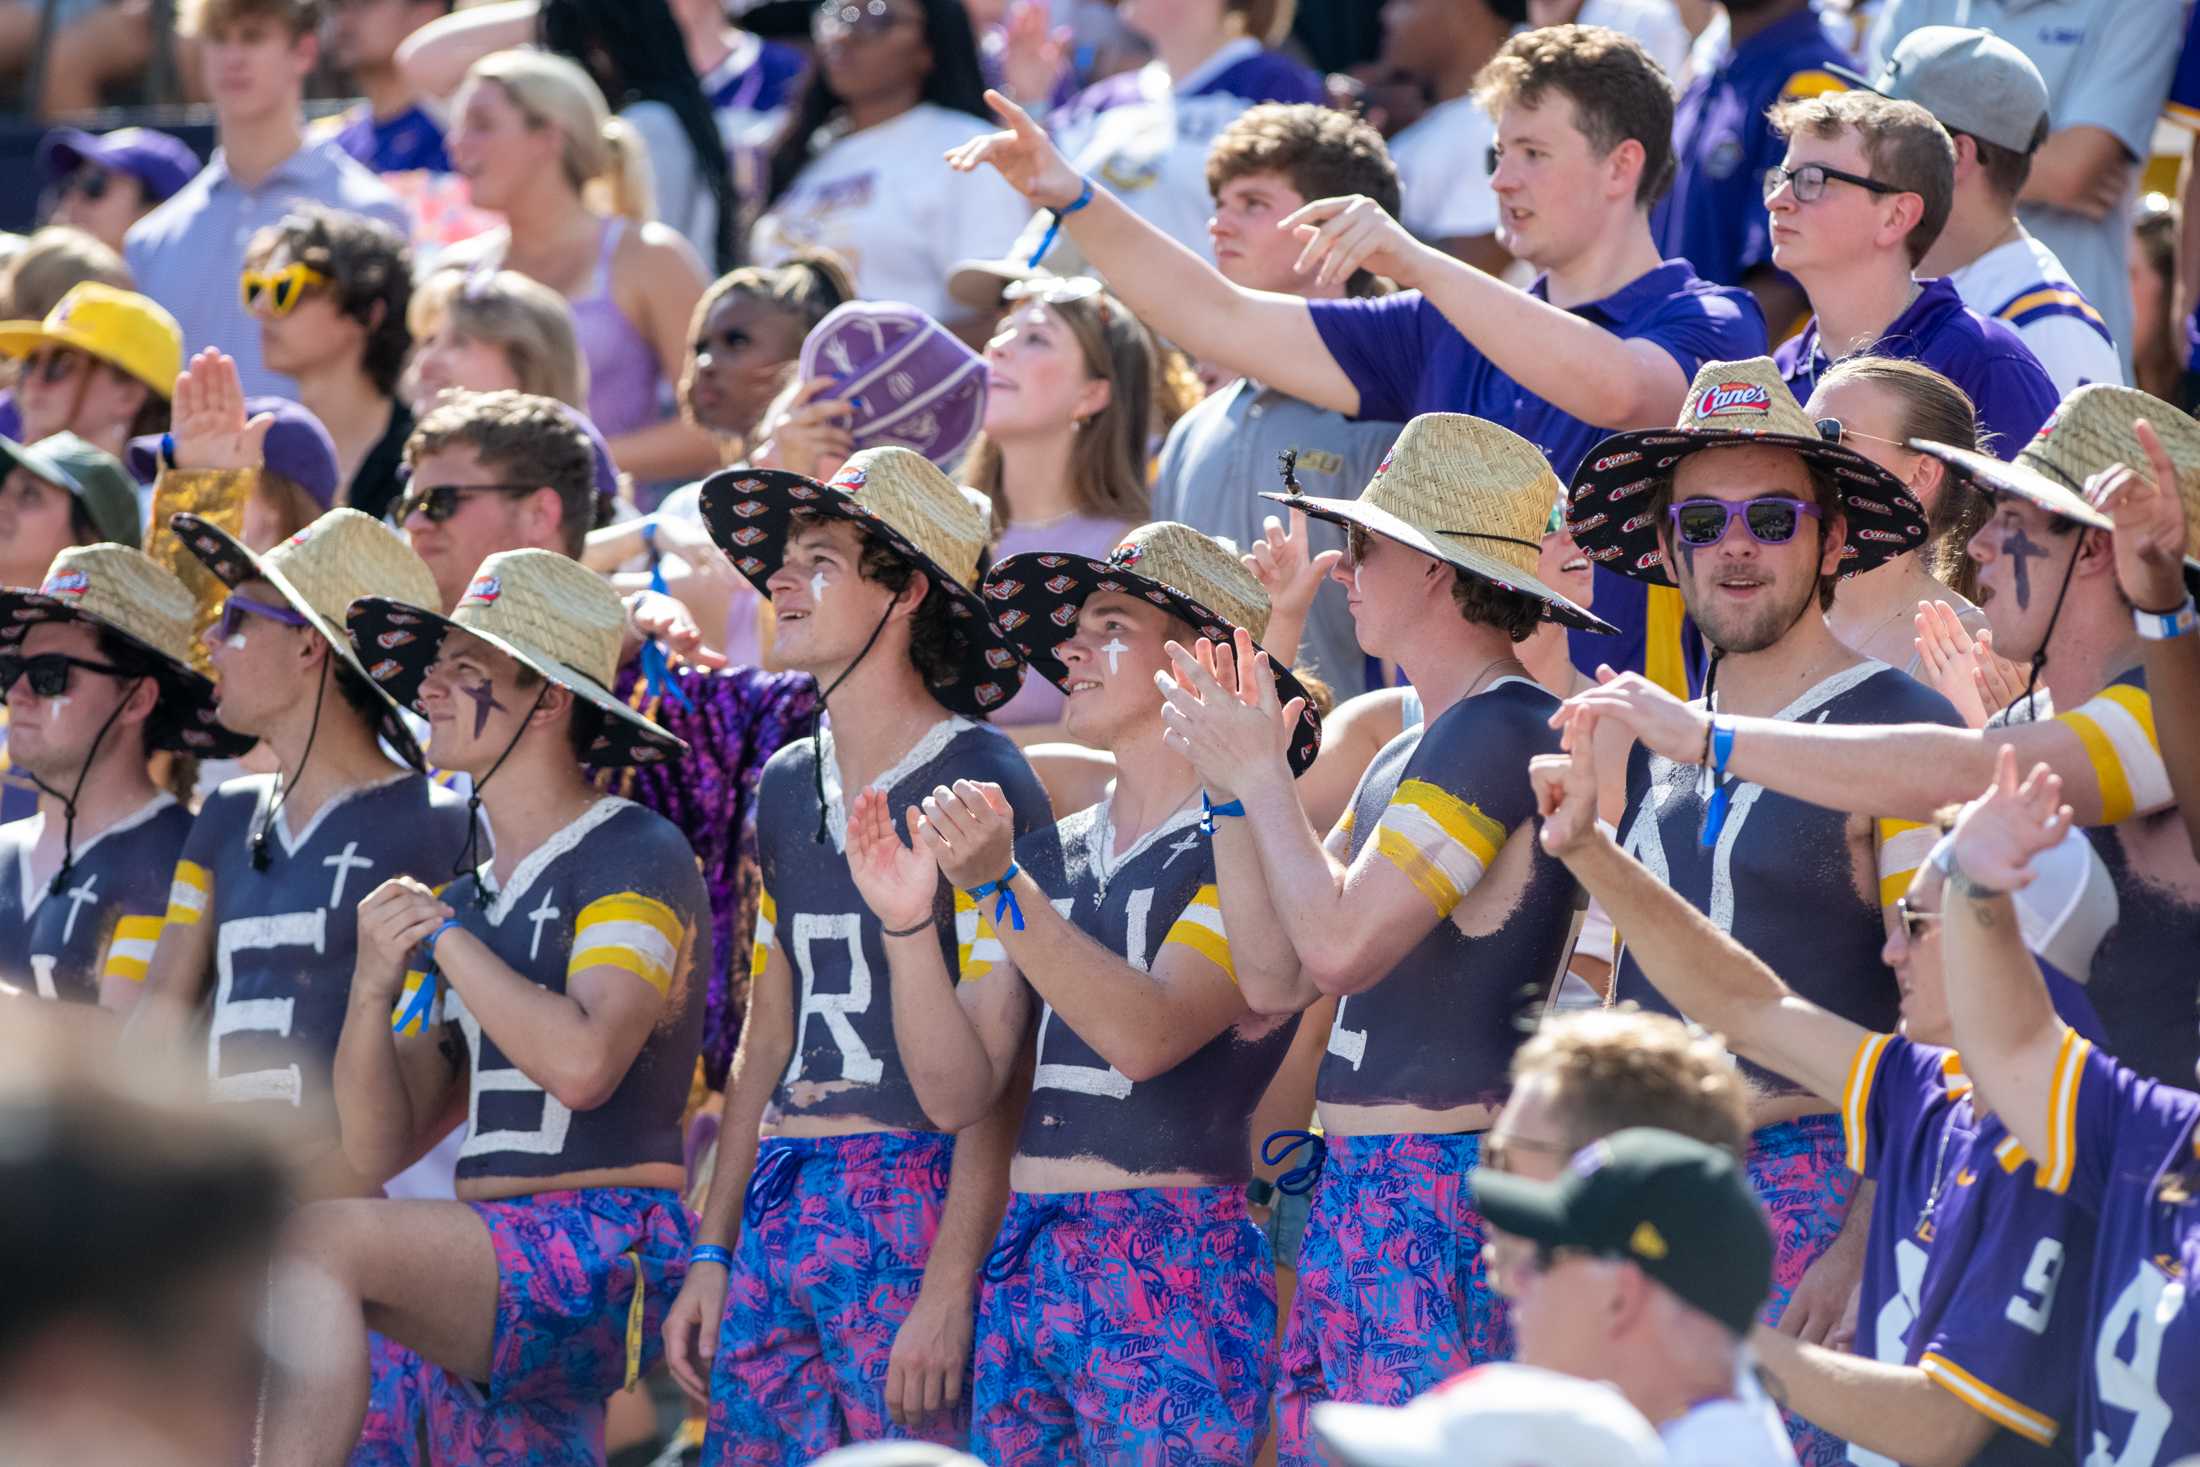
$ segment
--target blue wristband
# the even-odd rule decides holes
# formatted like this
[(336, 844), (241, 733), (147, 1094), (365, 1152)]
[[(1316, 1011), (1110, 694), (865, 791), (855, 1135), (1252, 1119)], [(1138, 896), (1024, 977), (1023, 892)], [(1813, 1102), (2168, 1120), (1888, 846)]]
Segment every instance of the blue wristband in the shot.
[(1079, 194), (1071, 203), (1061, 208), (1048, 210), (1051, 216), (1049, 225), (1037, 247), (1026, 263), (1029, 268), (1037, 268), (1050, 250), (1058, 237), (1063, 218), (1088, 206), (1094, 195), (1094, 187), (1089, 177), (1081, 179), (1082, 186)]
[(1010, 920), (1013, 930), (1022, 931), (1025, 926), (1024, 918), (1010, 884), (1019, 872), (1019, 867), (1012, 862), (999, 879), (968, 890), (967, 894), (975, 901), (981, 901), (988, 896), (998, 896), (992, 919), (997, 927), (1005, 915)]
[(1218, 817), (1243, 817), (1245, 813), (1241, 799), (1233, 799), (1221, 805), (1211, 804), (1207, 793), (1203, 790), (1201, 795), (1202, 815), (1200, 827), (1203, 833), (1211, 838), (1215, 832), (1214, 820)]
[(463, 925), (456, 917), (446, 919), (419, 945), (431, 964), (434, 962), (436, 946), (441, 936), (454, 928), (459, 928)]
[(160, 435), (159, 446), (159, 460), (162, 468), (173, 469), (177, 467), (175, 455), (175, 441), (172, 433), (164, 432)]
[(1701, 847), (1710, 848), (1716, 844), (1726, 818), (1731, 800), (1731, 787), (1722, 783), (1732, 750), (1735, 736), (1734, 726), (1729, 718), (1715, 717), (1712, 724), (1711, 761), (1708, 767), (1712, 789), (1699, 842)]
[(715, 1263), (730, 1271), (732, 1260), (732, 1256), (728, 1248), (712, 1244), (697, 1244), (692, 1247), (688, 1259), (690, 1267), (702, 1263)]

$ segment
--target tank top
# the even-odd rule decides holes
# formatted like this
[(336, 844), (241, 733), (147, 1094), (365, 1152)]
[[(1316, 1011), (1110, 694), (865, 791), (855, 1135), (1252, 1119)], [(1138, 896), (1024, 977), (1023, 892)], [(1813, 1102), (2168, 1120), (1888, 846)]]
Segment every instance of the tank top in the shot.
[(621, 311), (612, 294), (612, 261), (627, 228), (627, 220), (615, 217), (604, 221), (600, 253), (585, 296), (570, 299), (578, 342), (589, 369), (588, 415), (606, 438), (614, 438), (652, 424), (658, 417), (658, 397), (662, 379), (655, 352), (635, 324)]

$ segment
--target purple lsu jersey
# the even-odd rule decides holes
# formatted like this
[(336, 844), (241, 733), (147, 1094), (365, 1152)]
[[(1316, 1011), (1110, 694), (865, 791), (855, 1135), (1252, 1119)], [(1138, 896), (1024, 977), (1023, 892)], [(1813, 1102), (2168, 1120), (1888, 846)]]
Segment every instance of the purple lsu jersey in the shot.
[(2084, 1338), (2090, 1349), (2079, 1404), (2077, 1450), (2086, 1467), (2168, 1467), (2200, 1456), (2200, 1257), (2200, 1094), (2139, 1076), (2074, 1032), (2066, 1032), (2049, 1091), (2049, 1154), (2039, 1159), (2039, 1186), (2071, 1197), (2076, 1206), (2097, 1216), (2097, 1242)]
[[(771, 1104), (778, 1115), (861, 1116), (893, 1130), (937, 1131), (918, 1103), (894, 1040), (889, 969), (880, 928), (849, 873), (845, 851), (846, 815), (828, 733), (783, 747), (764, 768), (756, 810), (762, 886), (752, 965), (752, 984), (775, 944), (785, 954), (796, 984), (794, 1046)], [(1050, 820), (1048, 797), (1013, 741), (989, 725), (954, 716), (935, 725), (876, 785), (885, 791), (895, 828), (906, 835), (906, 812), (937, 788), (963, 779), (1000, 784), (1011, 806), (1018, 838)], [(942, 878), (937, 904), (942, 955), (955, 972), (975, 933), (976, 911)], [(821, 841), (817, 782), (821, 773), (826, 791), (826, 837)]]
[(409, 771), (340, 794), (314, 812), (294, 835), (289, 817), (278, 811), (266, 835), (266, 869), (254, 869), (251, 835), (265, 823), (274, 792), (273, 776), (249, 776), (226, 782), (204, 802), (174, 869), (165, 924), (213, 923), (214, 992), (208, 1040), (208, 1074), (216, 1100), (272, 1102), (332, 1112), (331, 1065), (345, 1016), (357, 948), (356, 907), (380, 882), (402, 874), (436, 887), (447, 881), (465, 842), (467, 813), (460, 797)]
[[(1211, 1183), (1241, 1186), (1251, 1178), (1253, 1110), (1271, 1082), (1296, 1031), (1297, 1015), (1280, 1022), (1249, 1015), (1162, 1074), (1135, 1084), (1092, 1049), (1049, 1005), (1042, 1005), (1038, 1026), (1037, 1061), (1018, 1151), (1035, 1157), (1094, 1158), (1132, 1174), (1195, 1174)], [(1211, 842), (1201, 831), (1199, 810), (1181, 811), (1117, 857), (1113, 855), (1112, 801), (1104, 801), (1019, 841), (1015, 858), (1072, 924), (1140, 971), (1148, 971), (1170, 945), (1188, 948), (1235, 977), (1219, 904)], [(987, 913), (981, 913), (978, 937), (962, 969), (962, 982), (976, 981), (1004, 954)]]
[[(1368, 845), (1407, 876), (1432, 904), (1434, 921), (1426, 935), (1371, 987), (1340, 999), (1318, 1076), (1317, 1095), (1325, 1104), (1406, 1104), (1433, 1109), (1500, 1102), (1508, 1091), (1511, 1060), (1565, 972), (1585, 901), (1573, 877), (1534, 840), (1535, 799), (1526, 769), (1533, 755), (1558, 752), (1558, 736), (1547, 724), (1559, 701), (1530, 680), (1508, 676), (1387, 744), (1362, 776), (1343, 824), (1351, 861)], [(1452, 916), (1525, 826), (1525, 870), (1502, 874), (1520, 887), (1497, 930), (1469, 937)]]
[[(1873, 1033), (1858, 1046), (1844, 1091), (1843, 1122), (1849, 1167), (1877, 1183), (1859, 1302), (1857, 1350), (1883, 1363), (1915, 1366), (2001, 1427), (1972, 1460), (1981, 1467), (2035, 1467), (2068, 1459), (2083, 1347), (2083, 1289), (2093, 1266), (2093, 1228), (2067, 1197), (2039, 1189), (2033, 1161), (1996, 1116), (1980, 1114), (1956, 1052)], [(1864, 1467), (1889, 1467), (1887, 1459), (1852, 1445), (1850, 1458)]]
[(40, 814), (0, 827), (0, 981), (46, 998), (97, 1004), (104, 976), (142, 982), (161, 929), (171, 873), (193, 822), (190, 812), (164, 793), (140, 810), (75, 846), (73, 867), (56, 891), (50, 878), (34, 881), (30, 858), (47, 816)]
[[(1701, 845), (1707, 803), (1704, 770), (1654, 756), (1638, 743), (1630, 753), (1620, 844), (1657, 877), (1768, 965), (1795, 991), (1833, 1013), (1875, 1032), (1893, 1032), (1899, 1017), (1898, 985), (1880, 956), (1886, 939), (1881, 908), (1898, 897), (1931, 842), (1930, 831), (1911, 822), (1877, 821), (1879, 857), (1877, 878), (1853, 869), (1846, 815), (1730, 778), (1731, 801), (1714, 847)], [(1882, 662), (1865, 661), (1828, 677), (1772, 716), (1787, 721), (1848, 725), (1918, 722), (1962, 726), (1956, 711), (1942, 696)], [(1623, 946), (1615, 979), (1615, 998), (1668, 1014), (1677, 1013)], [(1779, 1093), (1803, 1093), (1790, 1082), (1746, 1061), (1742, 1068), (1757, 1086)]]
[(468, 1118), (456, 1170), (457, 1178), (538, 1177), (683, 1160), (680, 1124), (701, 1043), (703, 984), (696, 967), (697, 933), (708, 929), (708, 901), (692, 850), (676, 826), (628, 801), (607, 795), (520, 862), (506, 885), (483, 900), (479, 873), (459, 877), (443, 894), (462, 924), (510, 968), (553, 993), (563, 994), (572, 975), (604, 965), (624, 969), (665, 996), (667, 1008), (609, 1099), (595, 1108), (578, 1112), (561, 1103), (507, 1057), (454, 987), (438, 995), (444, 1022), (458, 1027), (470, 1057)]

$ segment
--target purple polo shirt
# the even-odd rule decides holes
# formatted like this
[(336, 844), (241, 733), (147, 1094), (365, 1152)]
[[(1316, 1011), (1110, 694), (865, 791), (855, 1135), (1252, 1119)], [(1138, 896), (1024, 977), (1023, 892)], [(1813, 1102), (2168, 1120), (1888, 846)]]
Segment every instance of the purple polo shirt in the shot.
[(1772, 130), (1766, 112), (1777, 102), (1846, 88), (1826, 67), (1854, 65), (1826, 32), (1815, 9), (1805, 8), (1728, 49), (1714, 67), (1694, 78), (1677, 103), (1674, 133), (1676, 169), (1673, 185), (1652, 215), (1652, 232), (1663, 255), (1687, 260), (1705, 280), (1738, 286), (1749, 272), (1771, 262), (1768, 219), (1762, 196), (1762, 175), (1785, 156), (1785, 140)]
[[(1493, 421), (1536, 443), (1563, 482), (1610, 429), (1590, 425), (1526, 391), (1471, 343), (1417, 290), (1381, 297), (1307, 302), (1321, 340), (1360, 394), (1359, 420), (1402, 421), (1426, 412), (1462, 412)], [(1735, 361), (1766, 354), (1767, 337), (1761, 312), (1748, 292), (1700, 280), (1686, 261), (1670, 259), (1602, 299), (1570, 308), (1570, 312), (1625, 338), (1650, 340), (1673, 357), (1686, 380), (1706, 361)], [(1599, 568), (1595, 575), (1594, 610), (1623, 634), (1569, 633), (1569, 650), (1577, 666), (1592, 670), (1601, 661), (1623, 670), (1644, 667), (1647, 585)], [(1546, 279), (1538, 278), (1529, 291), (1547, 300)]]
[[(2011, 328), (1966, 307), (1949, 279), (1925, 281), (1919, 294), (1868, 349), (1867, 353), (1917, 361), (1936, 370), (1963, 388), (1976, 405), (1981, 426), (1995, 434), (1990, 450), (2007, 460), (2026, 446), (2057, 405), (2060, 396), (2035, 355)], [(1832, 363), (1820, 346), (1815, 316), (1801, 333), (1779, 347), (1774, 359), (1798, 401), (1805, 400)]]

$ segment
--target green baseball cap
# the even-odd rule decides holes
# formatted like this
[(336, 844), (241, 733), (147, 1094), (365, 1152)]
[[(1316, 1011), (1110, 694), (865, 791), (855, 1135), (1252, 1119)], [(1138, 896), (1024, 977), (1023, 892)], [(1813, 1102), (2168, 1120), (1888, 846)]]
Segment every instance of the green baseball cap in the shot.
[(142, 522), (136, 482), (118, 459), (73, 433), (63, 431), (27, 446), (0, 436), (0, 459), (9, 468), (19, 468), (38, 479), (64, 489), (82, 502), (100, 540), (141, 548)]
[(1673, 1132), (1642, 1126), (1621, 1131), (1581, 1148), (1558, 1179), (1543, 1183), (1481, 1168), (1469, 1177), (1477, 1207), (1491, 1226), (1549, 1247), (1575, 1249), (1632, 1262), (1687, 1303), (1726, 1325), (1738, 1337), (1747, 1334), (1770, 1291), (1774, 1248), (1769, 1225), (1739, 1163), (1724, 1150)]

